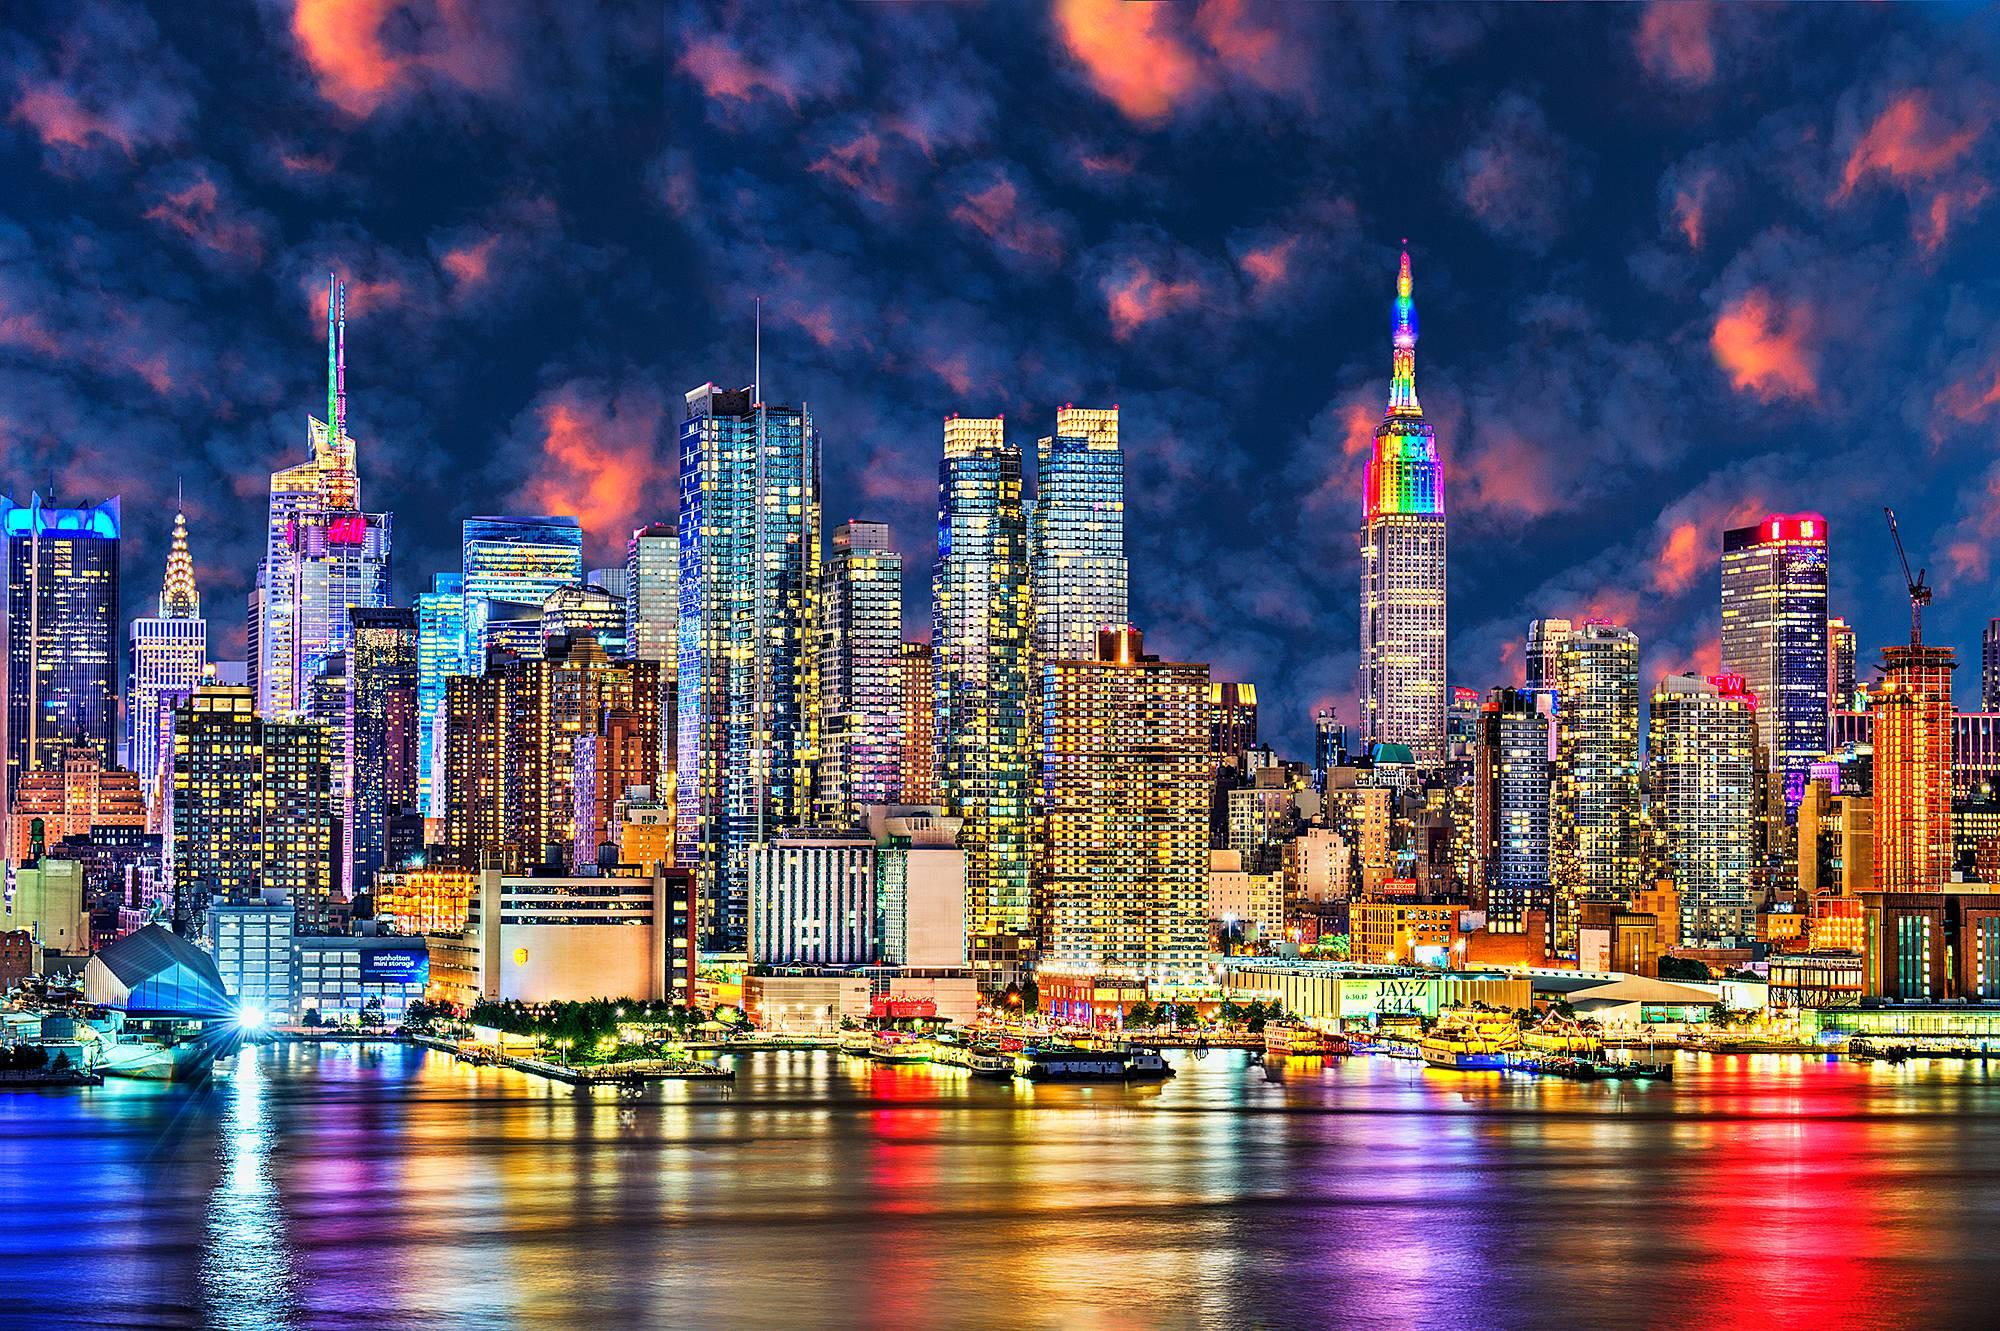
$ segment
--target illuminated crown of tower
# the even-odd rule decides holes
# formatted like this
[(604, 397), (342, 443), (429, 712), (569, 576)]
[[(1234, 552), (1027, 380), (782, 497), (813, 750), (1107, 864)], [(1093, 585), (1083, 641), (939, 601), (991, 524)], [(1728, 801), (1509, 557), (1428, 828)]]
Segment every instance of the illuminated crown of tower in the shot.
[(1406, 247), (1402, 252), (1397, 280), (1392, 323), (1392, 378), (1387, 414), (1391, 416), (1421, 416), (1422, 412), (1415, 388), (1415, 353), (1418, 336), (1418, 317), (1412, 294), (1413, 286), (1410, 257)]
[(346, 429), (345, 356), (345, 283), (329, 272), (327, 299), (328, 322), (327, 335), (328, 377), (327, 381), (326, 456), (321, 464), (325, 472), (326, 500), (335, 509), (352, 509), (358, 505), (358, 482), (352, 442)]
[(1382, 514), (1425, 514), (1442, 516), (1445, 508), (1434, 427), (1425, 421), (1416, 393), (1414, 367), (1418, 328), (1410, 261), (1406, 240), (1400, 259), (1392, 317), (1392, 378), (1385, 416), (1374, 432), (1374, 444), (1367, 470), (1364, 495), (1366, 515), (1371, 519)]
[(193, 563), (188, 545), (185, 514), (177, 512), (159, 605), (159, 617), (171, 619), (192, 619), (201, 617)]

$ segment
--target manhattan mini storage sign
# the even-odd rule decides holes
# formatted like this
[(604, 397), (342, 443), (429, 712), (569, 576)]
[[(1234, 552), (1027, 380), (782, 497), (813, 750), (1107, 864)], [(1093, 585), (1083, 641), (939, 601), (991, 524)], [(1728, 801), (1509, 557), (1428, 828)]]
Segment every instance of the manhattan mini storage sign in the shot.
[(428, 984), (429, 954), (424, 948), (400, 948), (396, 949), (371, 949), (364, 952), (361, 958), (361, 979), (364, 984)]

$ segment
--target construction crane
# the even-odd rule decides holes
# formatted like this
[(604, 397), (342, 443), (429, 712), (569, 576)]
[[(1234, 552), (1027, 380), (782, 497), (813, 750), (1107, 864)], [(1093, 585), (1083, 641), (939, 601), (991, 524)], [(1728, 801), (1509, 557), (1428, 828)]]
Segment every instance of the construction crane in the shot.
[(1911, 643), (1913, 647), (1921, 645), (1921, 608), (1932, 600), (1932, 589), (1925, 584), (1927, 569), (1920, 569), (1913, 579), (1893, 509), (1885, 506), (1884, 510), (1906, 582), (1911, 608)]

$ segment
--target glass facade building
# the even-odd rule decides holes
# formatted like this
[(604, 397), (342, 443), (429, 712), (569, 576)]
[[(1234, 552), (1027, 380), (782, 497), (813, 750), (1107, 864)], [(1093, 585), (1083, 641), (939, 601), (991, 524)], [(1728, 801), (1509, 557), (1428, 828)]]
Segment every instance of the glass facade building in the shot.
[(1586, 619), (1566, 640), (1559, 657), (1556, 761), (1551, 782), (1550, 871), (1555, 911), (1552, 932), (1556, 948), (1574, 948), (1581, 905), (1585, 902), (1625, 903), (1641, 881), (1640, 833), (1639, 646), (1637, 635), (1621, 626)]
[(1473, 899), (1485, 907), (1488, 928), (1495, 933), (1525, 932), (1530, 910), (1541, 910), (1546, 922), (1551, 914), (1550, 861), (1551, 776), (1556, 753), (1555, 695), (1553, 689), (1494, 689), (1481, 709), (1473, 751), (1474, 793)]
[(418, 803), (428, 817), (442, 817), (442, 810), (435, 797), (441, 750), (441, 718), (447, 679), (466, 672), (465, 655), (463, 577), (457, 573), (434, 574), (431, 590), (418, 595), (416, 602), (418, 683), (417, 689), (418, 759)]
[(418, 732), (417, 690), (419, 681), (417, 616), (409, 607), (352, 610), (351, 643), (348, 654), (345, 749), (349, 771), (342, 811), (346, 895), (373, 891), (375, 876), (387, 863), (391, 818), (409, 816), (417, 808)]
[(1031, 740), (1028, 689), (1030, 607), (1020, 451), (1006, 443), (1000, 418), (947, 418), (939, 490), (939, 518), (932, 600), (938, 785), (948, 814), (964, 819), (960, 842), (966, 851), (968, 928), (973, 937), (1025, 936), (1030, 929), (1029, 864)]
[(1037, 448), (1037, 494), (1027, 522), (1033, 615), (1033, 644), (1038, 660), (1093, 660), (1097, 649), (1096, 634), (1103, 627), (1123, 627), (1128, 621), (1128, 568), (1125, 550), (1124, 455), (1119, 441), (1118, 408), (1094, 409), (1065, 406), (1058, 411), (1055, 435), (1040, 439)]
[(1760, 744), (1768, 750), (1768, 769), (1783, 779), (1786, 808), (1795, 810), (1810, 764), (1826, 752), (1829, 726), (1828, 537), (1826, 519), (1817, 513), (1771, 515), (1755, 525), (1724, 532), (1721, 568), (1720, 660), (1724, 673), (1742, 676), (1755, 702)]
[(857, 822), (862, 806), (902, 802), (903, 671), (901, 631), (903, 559), (890, 545), (887, 524), (857, 520), (841, 524), (832, 534), (821, 589), (819, 646), (820, 714), (818, 801), (821, 819), (825, 826), (844, 827)]
[(22, 774), (40, 770), (62, 770), (64, 752), (79, 738), (95, 751), (103, 766), (116, 766), (119, 699), (119, 635), (120, 504), (116, 497), (94, 507), (77, 509), (48, 508), (37, 493), (26, 506), (0, 497), (0, 527), (6, 538), (4, 601), (5, 671), (4, 743), (5, 777), (0, 796), (10, 801)]
[(1418, 328), (1409, 257), (1402, 253), (1392, 320), (1392, 384), (1385, 418), (1376, 429), (1366, 473), (1364, 523), (1361, 536), (1363, 575), (1360, 603), (1360, 727), (1363, 740), (1406, 745), (1420, 767), (1440, 766), (1446, 758), (1446, 519), (1441, 465), (1433, 426), (1424, 420), (1415, 389), (1414, 365)]
[(756, 403), (753, 390), (722, 390), (709, 383), (687, 394), (679, 447), (679, 584), (676, 775), (677, 861), (695, 869), (701, 897), (700, 936), (704, 947), (739, 951), (748, 939), (749, 849), (810, 817), (817, 726), (815, 637), (820, 566), (820, 441), (808, 409)]
[(1755, 706), (1739, 676), (1722, 675), (1706, 679), (1683, 674), (1660, 679), (1651, 700), (1651, 755), (1655, 785), (1653, 821), (1660, 839), (1664, 863), (1678, 891), (1681, 942), (1698, 946), (1724, 947), (1747, 946), (1754, 941), (1752, 879), (1758, 841), (1755, 804), (1758, 785)]
[(629, 653), (639, 659), (660, 661), (671, 670), (677, 665), (679, 600), (679, 533), (673, 525), (656, 522), (634, 530), (626, 546), (626, 637)]
[[(576, 518), (567, 516), (516, 516), (490, 515), (467, 518), (462, 525), (462, 575), (464, 658), (467, 673), (483, 673), (489, 645), (528, 647), (531, 654), (540, 635), (540, 606), (557, 590), (583, 582), (582, 530)], [(489, 634), (489, 622), (498, 620), (513, 624), (526, 617), (506, 607), (533, 607), (534, 625), (514, 636)]]

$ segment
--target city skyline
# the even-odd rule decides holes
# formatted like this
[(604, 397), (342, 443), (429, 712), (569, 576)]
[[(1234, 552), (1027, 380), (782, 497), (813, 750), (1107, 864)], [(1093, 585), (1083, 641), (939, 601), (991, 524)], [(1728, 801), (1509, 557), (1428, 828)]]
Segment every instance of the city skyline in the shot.
[[(909, 569), (927, 563), (935, 420), (948, 413), (1010, 416), (1009, 443), (1027, 450), (1062, 402), (1118, 404), (1131, 491), (1132, 616), (1162, 652), (1262, 686), (1268, 737), (1307, 753), (1313, 707), (1331, 701), (1353, 725), (1356, 439), (1380, 417), (1382, 270), (1407, 234), (1426, 294), (1426, 414), (1438, 423), (1454, 517), (1450, 684), (1513, 682), (1526, 620), (1606, 611), (1641, 634), (1643, 680), (1711, 666), (1717, 533), (1767, 512), (1822, 511), (1836, 529), (1830, 609), (1857, 626), (1863, 674), (1900, 635), (1901, 587), (1876, 511), (1878, 458), (1909, 453), (1891, 497), (1940, 589), (1934, 634), (1970, 657), (1988, 613), (1985, 516), (1996, 360), (1982, 263), (1995, 216), (1982, 199), (2000, 144), (1973, 113), (1995, 37), (1990, 17), (1931, 11), (1746, 13), (1684, 6), (1526, 16), (1504, 27), (1453, 11), (1412, 11), (1391, 29), (1363, 12), (1250, 12), (1215, 6), (1089, 23), (1088, 6), (1060, 6), (1015, 34), (987, 15), (748, 14), (742, 24), (628, 23), (601, 89), (553, 108), (525, 75), (592, 54), (593, 23), (554, 35), (511, 13), (481, 33), (314, 27), (310, 5), (203, 40), (179, 17), (156, 35), (169, 54), (113, 88), (28, 45), (17, 52), (0, 152), (23, 187), (1, 285), (8, 491), (56, 485), (65, 503), (116, 490), (128, 502), (123, 604), (141, 605), (166, 552), (168, 487), (183, 478), (217, 657), (235, 658), (258, 532), (243, 516), (245, 478), (297, 462), (300, 417), (321, 393), (311, 347), (329, 267), (349, 280), (351, 406), (371, 507), (398, 511), (396, 604), (451, 567), (457, 521), (480, 512), (576, 512), (591, 540), (586, 566), (618, 564), (630, 529), (673, 514), (634, 506), (672, 483), (672, 428), (687, 385), (752, 379), (751, 298), (765, 297), (764, 373), (774, 400), (810, 400), (826, 438), (827, 520), (884, 520)], [(473, 177), (412, 128), (437, 111), (536, 150), (491, 179)], [(258, 54), (244, 92), (271, 106), (261, 135), (199, 133), (219, 112), (200, 70), (221, 49)], [(154, 19), (116, 7), (37, 20), (83, 62), (152, 42)], [(1394, 43), (1350, 42), (1363, 95), (1332, 105), (1304, 74), (1354, 38), (1394, 31)], [(1005, 78), (1034, 64), (1050, 71), (1048, 103), (1015, 127), (996, 112)], [(1227, 198), (1177, 187), (1213, 173), (1216, 136), (1260, 188)], [(637, 127), (613, 170), (587, 126), (613, 113)], [(1810, 45), (1829, 58), (1768, 74), (1742, 51)], [(114, 266), (92, 270), (58, 242), (74, 217)], [(780, 190), (796, 193), (813, 230), (759, 220)], [(891, 50), (958, 77), (888, 82)], [(905, 630), (927, 619), (927, 588), (905, 586)], [(1286, 56), (1255, 67), (1242, 54), (1270, 35)]]

